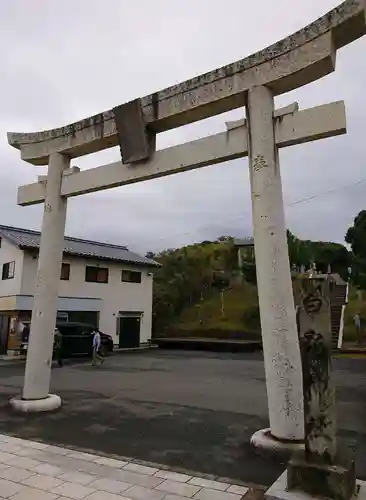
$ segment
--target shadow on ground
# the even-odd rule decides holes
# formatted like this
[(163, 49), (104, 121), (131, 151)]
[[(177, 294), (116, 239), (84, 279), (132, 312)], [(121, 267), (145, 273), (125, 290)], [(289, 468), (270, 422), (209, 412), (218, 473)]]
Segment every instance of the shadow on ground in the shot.
[[(111, 400), (87, 392), (62, 392), (60, 395), (65, 403), (61, 411), (50, 414), (36, 415), (16, 415), (9, 407), (7, 397), (0, 397), (0, 433), (10, 433), (28, 439), (37, 439), (59, 445), (67, 444), (75, 447), (116, 455), (131, 457), (184, 469), (261, 484), (271, 484), (285, 468), (285, 464), (274, 461), (269, 462), (253, 454), (248, 441), (253, 433), (258, 427), (258, 419), (230, 413), (204, 410), (180, 406), (129, 400)], [(267, 424), (264, 420), (262, 426)]]

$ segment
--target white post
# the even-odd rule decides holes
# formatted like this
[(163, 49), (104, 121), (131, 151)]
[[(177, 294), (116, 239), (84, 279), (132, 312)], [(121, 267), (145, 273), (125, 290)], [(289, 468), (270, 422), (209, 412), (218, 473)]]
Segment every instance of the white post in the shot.
[(54, 335), (57, 309), (58, 294), (63, 251), (64, 232), (66, 219), (67, 198), (60, 196), (63, 171), (69, 167), (70, 159), (58, 153), (50, 154), (48, 171), (39, 255), (28, 349), (23, 392), (23, 396), (21, 400), (14, 398), (12, 402), (13, 406), (23, 411), (38, 411), (57, 408), (61, 403), (60, 397), (49, 394)]
[[(263, 86), (254, 88), (248, 92), (247, 117), (248, 121), (250, 176), (257, 278), (266, 380), (269, 413), (270, 429), (260, 431), (253, 436), (252, 442), (255, 446), (276, 448), (273, 442), (280, 440), (301, 441), (304, 437), (302, 371), (289, 260), (279, 162), (274, 133), (274, 101), (272, 92), (269, 88)], [(273, 443), (262, 443), (269, 440)]]
[(243, 261), (242, 257), (241, 248), (239, 245), (238, 250), (238, 259), (239, 273), (242, 277), (243, 273), (242, 266), (243, 265), (242, 261)]

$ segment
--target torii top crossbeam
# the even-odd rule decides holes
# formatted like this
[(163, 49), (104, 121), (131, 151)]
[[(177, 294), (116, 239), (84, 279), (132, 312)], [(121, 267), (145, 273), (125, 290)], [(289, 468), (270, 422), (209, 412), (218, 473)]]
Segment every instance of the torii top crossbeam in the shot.
[[(338, 49), (366, 34), (366, 0), (347, 0), (314, 22), (284, 39), (246, 58), (223, 67), (144, 97), (140, 101), (143, 121), (153, 133), (164, 131), (246, 105), (247, 91), (256, 85), (266, 85), (277, 95), (290, 91), (320, 78), (333, 71), (335, 67), (335, 56)], [(63, 127), (34, 133), (8, 133), (8, 141), (11, 146), (21, 150), (22, 159), (36, 165), (46, 165), (51, 153), (57, 152), (76, 157), (118, 145), (118, 137), (114, 111), (109, 110)]]

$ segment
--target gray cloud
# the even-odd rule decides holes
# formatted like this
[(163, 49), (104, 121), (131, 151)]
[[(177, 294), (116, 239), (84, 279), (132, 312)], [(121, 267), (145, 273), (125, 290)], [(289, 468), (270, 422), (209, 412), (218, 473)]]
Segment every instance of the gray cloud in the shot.
[[(141, 96), (243, 57), (298, 29), (337, 4), (337, 0), (323, 0), (321, 8), (316, 0), (298, 1), (294, 10), (291, 0), (252, 2), (249, 12), (245, 2), (230, 0), (223, 5), (207, 0), (187, 0), (183, 2), (136, 0), (111, 0), (102, 3), (96, 0), (65, 0), (59, 3), (40, 1), (15, 0), (0, 3), (0, 34), (2, 71), (0, 101), (0, 203), (1, 223), (40, 229), (42, 207), (16, 207), (17, 185), (33, 182), (44, 169), (21, 162), (18, 151), (7, 146), (6, 131), (30, 131), (59, 126), (98, 112), (135, 97)], [(140, 251), (155, 250), (216, 237), (221, 234), (248, 235), (252, 233), (251, 211), (247, 159), (69, 200), (67, 234), (125, 244)], [(302, 108), (342, 99), (346, 102), (349, 135), (281, 150), (281, 160), (285, 205), (364, 179), (364, 91), (366, 74), (363, 62), (365, 41), (361, 39), (339, 53), (336, 72), (317, 82), (278, 98), (275, 104), (279, 106), (298, 100)], [(364, 208), (365, 183), (286, 208), (287, 222), (292, 231), (304, 238), (343, 241), (345, 231), (358, 211)], [(158, 147), (166, 147), (224, 130), (224, 120), (242, 117), (243, 109), (162, 134), (158, 138)], [(83, 169), (120, 159), (118, 148), (73, 161)]]

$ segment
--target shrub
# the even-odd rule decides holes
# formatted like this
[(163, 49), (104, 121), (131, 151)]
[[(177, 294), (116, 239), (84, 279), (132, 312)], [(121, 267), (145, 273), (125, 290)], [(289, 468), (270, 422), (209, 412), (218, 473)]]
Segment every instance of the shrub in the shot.
[(259, 307), (258, 305), (255, 305), (248, 307), (244, 312), (242, 316), (242, 320), (246, 327), (252, 330), (256, 331), (260, 330), (260, 314)]

